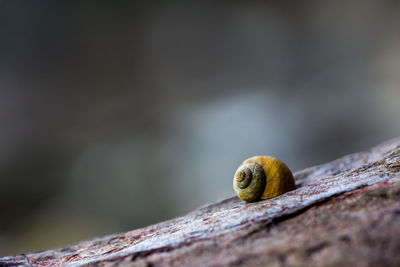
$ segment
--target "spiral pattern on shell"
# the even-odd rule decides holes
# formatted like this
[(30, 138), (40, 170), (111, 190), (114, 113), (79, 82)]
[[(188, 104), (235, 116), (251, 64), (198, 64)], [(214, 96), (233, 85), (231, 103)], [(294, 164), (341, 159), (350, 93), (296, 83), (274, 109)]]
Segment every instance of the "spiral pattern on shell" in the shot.
[(239, 197), (241, 199), (247, 202), (252, 202), (261, 199), (267, 199), (275, 197), (295, 189), (296, 187), (293, 175), (289, 168), (281, 161), (276, 158), (269, 156), (255, 156), (245, 160), (238, 168), (235, 174), (233, 181), (234, 190)]
[(239, 167), (235, 174), (235, 178), (233, 184), (235, 191), (241, 199), (247, 202), (251, 202), (260, 199), (266, 186), (266, 181), (267, 181), (263, 167), (257, 163), (247, 163), (249, 164), (244, 164)]

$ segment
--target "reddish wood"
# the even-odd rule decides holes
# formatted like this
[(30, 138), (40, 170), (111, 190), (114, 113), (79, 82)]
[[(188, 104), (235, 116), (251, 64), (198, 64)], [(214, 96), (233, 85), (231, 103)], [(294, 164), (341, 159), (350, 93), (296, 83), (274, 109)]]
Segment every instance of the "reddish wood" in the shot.
[(379, 265), (400, 266), (400, 139), (394, 139), (367, 151), (349, 155), (332, 162), (314, 167), (295, 173), (297, 189), (273, 199), (247, 204), (235, 197), (202, 207), (182, 217), (125, 233), (107, 236), (86, 241), (70, 246), (34, 253), (0, 258), (0, 265), (10, 266), (25, 265), (99, 265), (180, 266), (226, 266), (237, 265), (252, 266), (279, 265), (302, 266), (306, 265), (319, 266), (335, 266), (340, 264), (344, 266), (366, 266)]

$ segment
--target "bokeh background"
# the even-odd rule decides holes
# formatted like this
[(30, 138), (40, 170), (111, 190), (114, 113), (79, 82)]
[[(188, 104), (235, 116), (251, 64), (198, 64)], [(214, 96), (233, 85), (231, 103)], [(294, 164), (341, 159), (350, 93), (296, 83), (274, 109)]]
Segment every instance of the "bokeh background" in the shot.
[(231, 180), (236, 167), (247, 157), (258, 154), (268, 154), (281, 158), (293, 171), (332, 160), (345, 154), (365, 149), (393, 137), (400, 136), (400, 5), (398, 1), (251, 1), (191, 3), (175, 2), (154, 4), (130, 1), (0, 1), (0, 255), (14, 254), (60, 246), (87, 238), (129, 230), (181, 215), (199, 206), (233, 195)]

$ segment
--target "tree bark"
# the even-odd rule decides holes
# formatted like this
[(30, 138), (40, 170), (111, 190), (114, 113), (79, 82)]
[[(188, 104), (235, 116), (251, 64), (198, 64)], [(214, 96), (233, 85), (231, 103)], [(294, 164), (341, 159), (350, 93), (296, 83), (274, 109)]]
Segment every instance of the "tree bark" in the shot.
[(107, 266), (122, 265), (145, 266), (336, 266), (400, 266), (400, 137), (363, 152), (349, 155), (329, 163), (306, 169), (295, 174), (297, 189), (275, 198), (248, 204), (234, 197), (204, 206), (184, 216), (136, 230), (81, 242), (75, 245), (40, 252), (0, 258), (0, 265), (10, 266), (27, 265), (102, 265)]

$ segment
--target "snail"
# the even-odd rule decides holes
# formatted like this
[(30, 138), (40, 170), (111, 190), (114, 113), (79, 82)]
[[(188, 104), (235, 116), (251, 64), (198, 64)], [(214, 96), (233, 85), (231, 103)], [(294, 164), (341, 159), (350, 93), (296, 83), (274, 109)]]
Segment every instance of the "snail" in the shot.
[(246, 159), (238, 168), (233, 179), (233, 188), (239, 198), (247, 202), (253, 202), (262, 199), (266, 199), (274, 197), (295, 189), (295, 181), (292, 173), (288, 167), (281, 161), (271, 156), (257, 156)]

